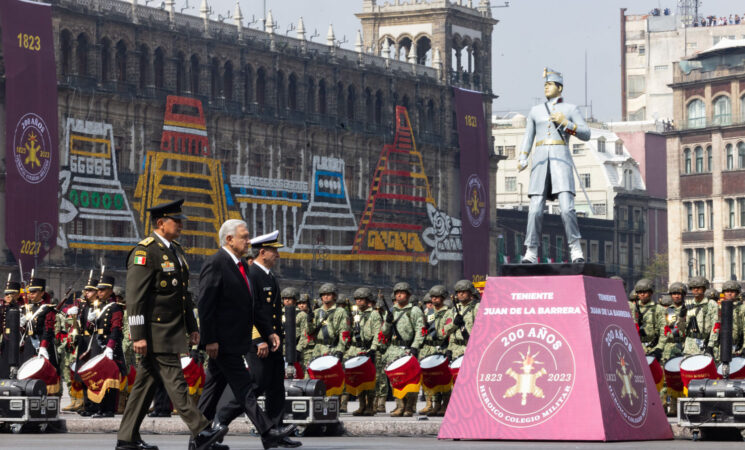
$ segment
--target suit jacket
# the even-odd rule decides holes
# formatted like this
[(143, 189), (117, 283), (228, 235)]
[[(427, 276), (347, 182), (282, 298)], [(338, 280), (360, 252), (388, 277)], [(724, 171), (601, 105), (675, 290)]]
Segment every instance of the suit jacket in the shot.
[(126, 308), (132, 341), (147, 339), (150, 353), (187, 353), (188, 334), (198, 331), (192, 303), (188, 294), (189, 272), (184, 252), (176, 241), (172, 241), (169, 249), (166, 246), (154, 232), (142, 241), (128, 255), (126, 287)]
[[(251, 344), (251, 331), (254, 321), (254, 305), (255, 289), (251, 286), (250, 292), (245, 280), (238, 267), (226, 250), (222, 248), (206, 260), (200, 273), (200, 277), (198, 301), (198, 310), (200, 325), (200, 348), (212, 343), (219, 343), (219, 353), (235, 353), (244, 354), (249, 351)], [(244, 259), (239, 260), (247, 274), (249, 269)]]
[(284, 334), (282, 321), (283, 313), (283, 307), (278, 283), (273, 274), (268, 274), (260, 267), (255, 264), (251, 265), (249, 272), (249, 277), (256, 289), (255, 329), (253, 333), (254, 343), (259, 343), (263, 341), (268, 342), (268, 336), (275, 333), (283, 340)]
[[(532, 158), (528, 195), (543, 195), (549, 170), (551, 175), (550, 180), (551, 184), (550, 189), (546, 194), (551, 198), (560, 192), (568, 192), (575, 193), (574, 173), (572, 156), (568, 144), (570, 134), (583, 141), (589, 140), (591, 133), (579, 110), (575, 105), (564, 103), (560, 96), (547, 102), (532, 107), (526, 122), (526, 131), (521, 148), (521, 157), (527, 159), (535, 139), (536, 145)], [(565, 115), (569, 122), (566, 128), (562, 127), (560, 133), (554, 123), (550, 121), (547, 107), (552, 112), (561, 112)]]

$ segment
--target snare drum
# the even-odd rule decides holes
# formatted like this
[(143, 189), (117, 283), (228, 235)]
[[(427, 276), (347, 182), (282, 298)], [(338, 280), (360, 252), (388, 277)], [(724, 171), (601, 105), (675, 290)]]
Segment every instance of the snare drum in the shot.
[(108, 389), (120, 389), (123, 379), (118, 366), (114, 361), (108, 358), (103, 353), (90, 359), (82, 366), (78, 372), (81, 378), (88, 389), (87, 395), (90, 400), (96, 403), (101, 403)]
[(376, 372), (375, 365), (369, 357), (364, 355), (360, 355), (349, 359), (344, 364), (344, 373), (347, 392), (352, 395), (358, 396), (361, 392), (371, 390), (375, 388), (375, 378)]
[(385, 368), (385, 372), (393, 389), (393, 394), (396, 398), (403, 399), (407, 393), (418, 393), (421, 386), (421, 368), (416, 358), (411, 355), (406, 355), (399, 358)]
[(181, 365), (188, 388), (189, 395), (201, 394), (202, 392), (205, 381), (205, 372), (203, 366), (199, 364), (192, 358), (188, 356), (181, 357)]
[(435, 354), (424, 358), (420, 363), (422, 375), (422, 385), (426, 394), (432, 395), (437, 393), (448, 392), (452, 390), (453, 376), (448, 365), (449, 361), (444, 355)]
[(464, 356), (465, 355), (462, 355), (456, 359), (451, 363), (449, 367), (453, 377), (453, 383), (455, 383), (457, 379), (459, 372)]
[(41, 356), (35, 356), (26, 361), (19, 369), (17, 373), (18, 380), (31, 379), (35, 379), (43, 381), (47, 388), (47, 395), (52, 395), (60, 392), (60, 377), (53, 365), (45, 358)]
[(337, 357), (330, 356), (322, 356), (315, 359), (308, 365), (308, 374), (311, 379), (316, 379), (323, 380), (326, 387), (326, 396), (341, 395), (344, 389), (345, 384), (344, 375), (344, 371), (341, 362)]
[(681, 377), (680, 367), (683, 356), (678, 357), (672, 358), (665, 363), (664, 368), (664, 376), (666, 383), (668, 389), (682, 394), (684, 388)]
[(664, 373), (663, 369), (661, 365), (654, 356), (647, 356), (647, 361), (655, 384), (659, 393), (661, 391), (664, 385)]
[(719, 375), (717, 374), (715, 362), (712, 356), (704, 354), (697, 355), (691, 355), (684, 358), (681, 363), (680, 368), (681, 379), (684, 387), (683, 392), (687, 397), (687, 388), (691, 380), (696, 379), (718, 379)]

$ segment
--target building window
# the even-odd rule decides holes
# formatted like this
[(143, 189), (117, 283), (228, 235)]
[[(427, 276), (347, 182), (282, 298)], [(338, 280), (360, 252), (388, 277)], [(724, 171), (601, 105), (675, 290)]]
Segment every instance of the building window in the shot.
[(691, 153), (690, 149), (686, 148), (685, 150), (684, 148), (684, 173), (687, 174), (691, 173), (691, 165), (692, 167), (691, 158)]
[(593, 213), (596, 215), (606, 215), (607, 213), (607, 208), (606, 203), (593, 203), (592, 205)]
[(601, 138), (598, 138), (597, 143), (598, 152), (603, 153), (605, 153), (605, 146), (606, 142), (605, 138)]
[(714, 100), (713, 109), (713, 125), (731, 125), (731, 104), (730, 100), (728, 96), (723, 95), (718, 97)]
[(513, 145), (509, 145), (511, 146), (505, 146), (505, 155), (506, 155), (508, 159), (515, 159), (515, 155), (516, 147)]
[(495, 150), (496, 154), (500, 155), (504, 155), (504, 146), (495, 146)]
[(716, 276), (715, 272), (714, 259), (714, 250), (713, 248), (709, 248), (707, 249), (709, 268), (709, 276), (712, 280)]
[(556, 239), (556, 261), (559, 262), (563, 262), (565, 261), (564, 250), (564, 240), (563, 236), (557, 236)]
[(589, 174), (580, 174), (580, 179), (583, 187), (587, 189), (591, 187), (591, 175)]
[(728, 228), (732, 229), (736, 227), (735, 221), (736, 217), (735, 208), (735, 203), (733, 199), (728, 199), (726, 200), (728, 207)]
[(741, 266), (739, 279), (741, 279), (741, 280), (745, 278), (745, 247), (739, 247), (739, 257)]
[(709, 218), (708, 230), (713, 230), (714, 218), (713, 201), (709, 200), (706, 202)]
[(712, 147), (707, 145), (706, 150), (706, 157), (707, 163), (706, 168), (707, 172), (711, 172), (712, 170), (712, 163), (713, 165), (712, 156)]
[(705, 249), (699, 248), (701, 249), (696, 249), (696, 258), (698, 266), (698, 275), (703, 277), (707, 277), (706, 270), (707, 264), (706, 253)]
[(609, 241), (606, 241), (605, 244), (604, 260), (606, 265), (607, 266), (613, 263), (613, 243)]
[(517, 190), (516, 181), (516, 177), (505, 177), (505, 191), (508, 192), (514, 192)]
[(695, 276), (695, 262), (693, 256), (693, 250), (691, 249), (686, 249), (685, 251), (686, 259), (688, 263), (688, 278)]
[(645, 76), (641, 75), (632, 75), (628, 77), (627, 89), (628, 88), (627, 94), (628, 98), (635, 98), (645, 93)]
[(615, 144), (615, 154), (618, 156), (622, 156), (623, 154), (623, 142), (619, 140), (617, 140)]
[(700, 128), (706, 126), (706, 115), (705, 106), (703, 101), (699, 99), (696, 99), (687, 104), (687, 112), (688, 128)]
[(695, 148), (695, 167), (696, 173), (702, 173), (704, 170), (704, 158), (703, 151), (702, 147), (699, 146)]
[(599, 245), (598, 241), (590, 241), (590, 262), (598, 262), (600, 261), (599, 252)]
[(705, 218), (706, 216), (705, 211), (705, 207), (704, 202), (698, 201), (696, 203), (697, 225), (697, 229), (702, 230), (700, 229), (705, 229)]
[(686, 202), (688, 203), (685, 203), (687, 223), (687, 231), (693, 231), (693, 220), (692, 203)]
[(745, 143), (741, 142), (738, 142), (737, 146), (738, 150), (738, 168), (741, 169), (745, 169)]
[(524, 239), (524, 234), (520, 233), (516, 233), (515, 236), (515, 255), (522, 255), (523, 253)]
[(575, 155), (580, 154), (584, 147), (585, 146), (581, 143), (576, 143), (572, 145), (572, 153)]
[(645, 46), (643, 45), (639, 45), (638, 48), (638, 54), (640, 55), (644, 55), (645, 53)]
[(739, 224), (737, 224), (741, 227), (745, 227), (745, 198), (739, 198), (738, 201), (739, 213), (740, 217)]
[(745, 121), (745, 96), (742, 96), (740, 99), (740, 107), (741, 121)]
[(731, 144), (727, 144), (725, 148), (726, 152), (726, 169), (729, 170), (733, 170), (734, 168), (734, 158), (733, 145)]
[(729, 279), (737, 279), (737, 264), (735, 248), (733, 247), (727, 247), (727, 251), (729, 267)]

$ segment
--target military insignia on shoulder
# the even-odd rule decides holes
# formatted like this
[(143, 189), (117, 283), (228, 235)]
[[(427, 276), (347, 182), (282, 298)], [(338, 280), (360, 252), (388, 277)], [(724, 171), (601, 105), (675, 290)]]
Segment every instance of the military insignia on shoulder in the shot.
[(142, 255), (135, 255), (133, 262), (133, 264), (138, 265), (146, 265), (146, 260), (147, 260), (146, 256)]
[(145, 246), (147, 246), (151, 244), (154, 240), (155, 239), (151, 236), (149, 236), (138, 243), (138, 245)]
[(143, 250), (136, 250), (135, 252), (135, 256), (146, 256), (147, 254), (147, 252)]

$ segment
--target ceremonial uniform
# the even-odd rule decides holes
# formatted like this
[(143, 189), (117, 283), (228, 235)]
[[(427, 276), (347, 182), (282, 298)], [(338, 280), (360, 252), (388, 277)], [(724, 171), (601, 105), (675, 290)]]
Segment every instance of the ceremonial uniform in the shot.
[[(94, 336), (96, 329), (95, 321), (100, 311), (99, 305), (100, 303), (96, 297), (97, 289), (97, 280), (93, 279), (93, 271), (91, 271), (89, 278), (84, 288), (83, 297), (79, 306), (75, 321), (78, 332), (75, 342), (75, 360), (76, 370), (80, 369), (88, 360), (92, 353), (94, 345)], [(77, 407), (80, 415), (87, 417), (97, 413), (99, 409), (99, 405), (91, 401), (88, 395), (87, 388), (76, 372), (76, 380), (78, 380), (82, 389), (82, 405), (73, 403), (73, 408)]]
[[(50, 297), (47, 292), (43, 293), (40, 301), (24, 305), (25, 316), (21, 318), (22, 326), (25, 318), (25, 336), (21, 353), (21, 365), (33, 357), (38, 355), (46, 358), (60, 375), (60, 367), (55, 348), (55, 338), (56, 310), (50, 303)], [(44, 290), (47, 281), (40, 279), (31, 279), (28, 289), (30, 294)], [(61, 395), (60, 383), (59, 381), (54, 385), (47, 385), (47, 395)]]
[[(311, 360), (315, 345), (315, 336), (312, 335), (310, 328), (311, 327), (313, 318), (307, 311), (297, 308), (296, 311), (296, 353), (299, 362), (305, 372), (305, 378), (308, 378), (307, 371), (307, 366)], [(308, 303), (307, 299), (303, 300), (302, 298), (297, 302), (303, 302)]]
[[(6, 379), (10, 377), (11, 367), (18, 368), (20, 362), (18, 344), (21, 336), (20, 325), (20, 309), (17, 296), (19, 295), (21, 286), (20, 283), (13, 281), (8, 281), (5, 287), (5, 294), (7, 301), (3, 300), (0, 304), (0, 379)], [(11, 321), (9, 317), (15, 317), (16, 321)]]

